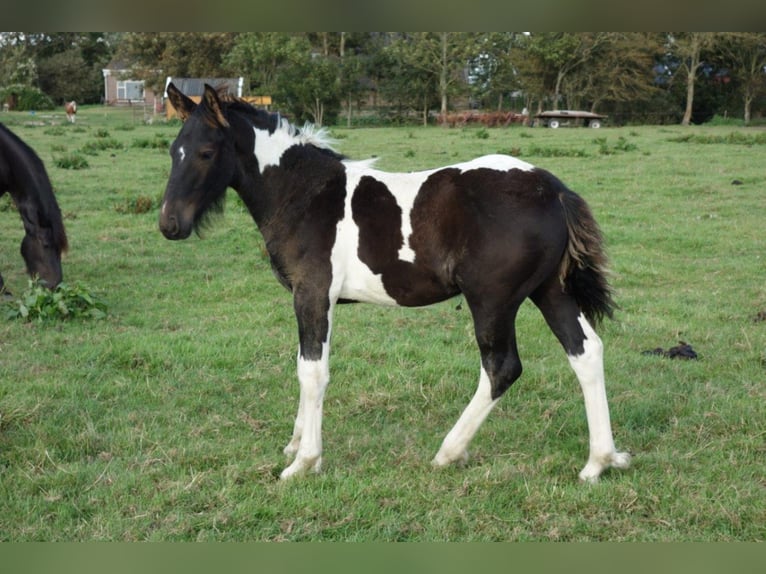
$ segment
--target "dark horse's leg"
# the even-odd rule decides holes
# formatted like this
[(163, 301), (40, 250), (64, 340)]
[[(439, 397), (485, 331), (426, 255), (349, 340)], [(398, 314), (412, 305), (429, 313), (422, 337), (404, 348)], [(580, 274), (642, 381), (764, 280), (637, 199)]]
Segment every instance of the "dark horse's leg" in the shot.
[(586, 415), (589, 431), (589, 460), (579, 475), (582, 481), (595, 482), (603, 471), (609, 467), (626, 468), (630, 465), (630, 454), (616, 451), (613, 439), (606, 393), (603, 363), (603, 343), (582, 313), (574, 299), (563, 291), (558, 278), (552, 278), (530, 296), (541, 311), (550, 327), (561, 343), (580, 384), (584, 396)]
[[(590, 452), (588, 462), (580, 473), (580, 479), (594, 483), (603, 471), (608, 467), (627, 468), (630, 463), (630, 454), (616, 451), (613, 440), (606, 395), (603, 366), (603, 344), (571, 296), (563, 292), (557, 275), (553, 275), (529, 295), (542, 312), (548, 324), (563, 346), (583, 392), (589, 431)], [(520, 289), (506, 301), (489, 295), (463, 291), (473, 314), (476, 334), (482, 358), (481, 375), (477, 391), (455, 425), (445, 438), (433, 461), (436, 467), (467, 460), (469, 443), (500, 397), (522, 373), (522, 367), (517, 348), (514, 322), (518, 309), (526, 294)]]
[(508, 301), (495, 301), (486, 294), (473, 296), (469, 293), (464, 293), (473, 315), (475, 332), (481, 355), (481, 369), (478, 387), (472, 399), (444, 440), (433, 461), (435, 466), (444, 466), (455, 462), (464, 463), (468, 457), (468, 445), (501, 396), (521, 374), (522, 368), (516, 344), (515, 321), (520, 302)]

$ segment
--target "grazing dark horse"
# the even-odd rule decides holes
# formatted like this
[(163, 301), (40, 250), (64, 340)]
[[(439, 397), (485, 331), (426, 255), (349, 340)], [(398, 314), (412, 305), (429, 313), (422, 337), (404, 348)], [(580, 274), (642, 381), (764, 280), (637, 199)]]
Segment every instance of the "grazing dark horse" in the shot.
[(65, 111), (69, 122), (74, 124), (76, 119), (77, 107), (76, 101), (65, 102)]
[[(67, 248), (67, 239), (60, 209), (53, 192), (52, 187), (43, 163), (34, 151), (16, 135), (0, 123), (0, 196), (8, 192), (13, 199), (23, 222), (25, 234), (21, 244), (21, 252), (30, 275), (39, 277), (50, 288), (56, 287), (62, 279), (61, 255)], [(0, 291), (5, 286), (0, 276)]]
[(221, 206), (228, 186), (238, 192), (262, 233), (277, 278), (292, 292), (299, 333), (298, 374), (301, 395), (292, 437), (284, 451), (293, 461), (281, 474), (282, 479), (320, 468), (322, 452), (321, 430), (324, 393), (329, 380), (328, 360), (334, 304), (355, 301), (405, 306), (425, 306), (463, 293), (472, 315), (482, 362), (477, 392), (447, 436), (433, 461), (436, 467), (466, 460), (468, 444), (500, 397), (521, 374), (514, 322), (520, 305), (528, 296), (539, 308), (563, 347), (582, 387), (590, 436), (590, 456), (579, 478), (594, 482), (607, 467), (627, 468), (631, 456), (615, 450), (605, 389), (602, 342), (590, 324), (612, 313), (613, 303), (604, 272), (605, 261), (600, 233), (586, 203), (551, 174), (512, 157), (493, 155), (438, 169), (414, 173), (388, 173), (373, 169), (370, 161), (349, 162), (330, 149), (325, 132), (308, 125), (299, 131), (278, 115), (258, 110), (236, 99), (220, 96), (208, 85), (199, 105), (185, 96), (171, 83), (166, 91), (184, 123), (171, 148), (172, 165), (158, 224), (167, 239), (185, 239), (203, 223), (205, 214)]

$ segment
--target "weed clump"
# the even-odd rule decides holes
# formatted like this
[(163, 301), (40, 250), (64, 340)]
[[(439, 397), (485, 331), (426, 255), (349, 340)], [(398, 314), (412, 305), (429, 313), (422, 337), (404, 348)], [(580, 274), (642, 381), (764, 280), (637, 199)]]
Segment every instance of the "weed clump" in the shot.
[(129, 198), (115, 205), (115, 212), (122, 214), (140, 214), (147, 213), (153, 210), (158, 206), (159, 202), (148, 195), (139, 195), (133, 198)]
[(6, 308), (6, 318), (10, 320), (19, 319), (30, 322), (35, 321), (41, 322), (68, 319), (101, 319), (107, 315), (107, 304), (88, 289), (85, 285), (75, 284), (71, 285), (63, 282), (51, 291), (38, 280), (30, 279), (26, 290), (19, 297), (3, 303)]
[(61, 169), (71, 169), (76, 170), (89, 168), (89, 164), (86, 158), (80, 152), (72, 152), (54, 158), (54, 164)]
[(163, 151), (168, 150), (170, 146), (170, 140), (166, 137), (156, 133), (153, 138), (142, 138), (134, 139), (132, 146), (133, 148), (146, 149), (157, 149)]

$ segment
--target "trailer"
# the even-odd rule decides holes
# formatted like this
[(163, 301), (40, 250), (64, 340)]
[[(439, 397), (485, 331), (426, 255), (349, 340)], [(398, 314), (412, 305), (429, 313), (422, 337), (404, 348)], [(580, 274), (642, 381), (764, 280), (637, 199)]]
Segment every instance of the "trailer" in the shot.
[(552, 111), (546, 111), (539, 113), (534, 116), (536, 120), (535, 125), (544, 125), (554, 129), (565, 126), (576, 126), (581, 125), (592, 128), (600, 128), (603, 120), (608, 116), (590, 112), (573, 110), (554, 110)]

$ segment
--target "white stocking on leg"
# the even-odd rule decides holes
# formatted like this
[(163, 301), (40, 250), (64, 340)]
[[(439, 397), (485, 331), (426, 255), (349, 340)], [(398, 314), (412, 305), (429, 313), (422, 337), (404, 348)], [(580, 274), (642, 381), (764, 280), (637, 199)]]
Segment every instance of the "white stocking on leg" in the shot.
[(482, 368), (478, 387), (475, 394), (452, 429), (447, 435), (433, 461), (434, 466), (445, 466), (454, 462), (466, 463), (468, 456), (468, 445), (496, 403), (491, 397), (491, 384), (486, 371)]

